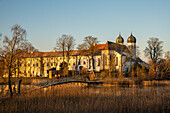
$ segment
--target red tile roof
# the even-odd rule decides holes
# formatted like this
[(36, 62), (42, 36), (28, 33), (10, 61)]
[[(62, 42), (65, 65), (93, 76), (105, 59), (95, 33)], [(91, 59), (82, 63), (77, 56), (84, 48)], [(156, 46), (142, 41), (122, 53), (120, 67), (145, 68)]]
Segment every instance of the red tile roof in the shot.
[(97, 44), (95, 47), (95, 49), (102, 50), (104, 50), (106, 44)]
[[(114, 50), (121, 54), (121, 52), (129, 52), (129, 48), (128, 50), (127, 46), (112, 42), (108, 41), (107, 40), (106, 44), (97, 44), (95, 47), (95, 55), (99, 55), (101, 54), (101, 50)], [(20, 53), (19, 56), (22, 57), (28, 58), (31, 57), (61, 57), (63, 52), (61, 51), (56, 51), (54, 52), (43, 52), (27, 53)], [(72, 56), (84, 55), (85, 56), (90, 55), (89, 52), (89, 50), (72, 50), (70, 54)], [(66, 52), (63, 53), (66, 55)]]

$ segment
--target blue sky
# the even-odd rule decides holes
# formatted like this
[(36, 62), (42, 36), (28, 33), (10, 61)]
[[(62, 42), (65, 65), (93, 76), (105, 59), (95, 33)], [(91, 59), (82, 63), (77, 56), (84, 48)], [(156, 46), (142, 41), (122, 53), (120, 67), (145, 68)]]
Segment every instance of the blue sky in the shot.
[(141, 53), (143, 54), (143, 51), (147, 45), (147, 40), (151, 37), (158, 37), (162, 42), (163, 40), (164, 51), (170, 50), (170, 0), (0, 0), (0, 32), (4, 36), (10, 36), (11, 34), (10, 28), (15, 24), (21, 25), (27, 32), (27, 39), (37, 48), (41, 51), (52, 51), (54, 46), (57, 38), (64, 34), (72, 35), (76, 40), (76, 45), (81, 44), (85, 36), (91, 35), (99, 38), (97, 39), (102, 42), (99, 43), (106, 43), (106, 40), (115, 41), (118, 36), (119, 32), (120, 32), (125, 41), (125, 45), (127, 39), (132, 31), (137, 40), (137, 44), (140, 48)]

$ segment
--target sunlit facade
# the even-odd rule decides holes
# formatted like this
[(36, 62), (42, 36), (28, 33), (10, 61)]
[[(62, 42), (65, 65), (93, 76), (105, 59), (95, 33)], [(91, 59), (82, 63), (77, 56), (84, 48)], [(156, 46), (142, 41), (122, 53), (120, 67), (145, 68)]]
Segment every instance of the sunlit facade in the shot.
[[(95, 45), (94, 64), (94, 70), (98, 72), (102, 70), (108, 70), (111, 66), (115, 68), (115, 70), (120, 71), (126, 71), (128, 67), (129, 63), (129, 62), (126, 61), (127, 57), (131, 57), (130, 56), (134, 59), (136, 58), (136, 39), (132, 34), (128, 37), (127, 41), (127, 45), (124, 45), (124, 40), (120, 34), (116, 40), (116, 44), (115, 42), (108, 41), (104, 44), (99, 44)], [(28, 53), (23, 53), (19, 55), (19, 66), (16, 70), (13, 76), (20, 76), (29, 77), (42, 76), (47, 77), (49, 73), (48, 74), (48, 70), (53, 69), (58, 70), (60, 69), (60, 65), (63, 61), (63, 54), (62, 51), (55, 51), (51, 52), (38, 52), (32, 53), (34, 52)], [(65, 55), (64, 60), (64, 61), (68, 63), (69, 70), (75, 70), (80, 66), (87, 70), (87, 71), (91, 71), (92, 69), (92, 62), (91, 55), (81, 50), (72, 50), (71, 53), (70, 57), (69, 62), (67, 61), (67, 57)]]

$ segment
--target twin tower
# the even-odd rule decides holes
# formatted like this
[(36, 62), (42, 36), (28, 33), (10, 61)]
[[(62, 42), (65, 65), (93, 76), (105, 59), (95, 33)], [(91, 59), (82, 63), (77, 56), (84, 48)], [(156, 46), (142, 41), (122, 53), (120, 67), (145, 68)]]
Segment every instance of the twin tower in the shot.
[[(131, 34), (128, 38), (127, 41), (127, 45), (133, 56), (136, 57), (136, 39), (132, 34), (131, 32)], [(116, 43), (121, 44), (123, 45), (124, 41), (124, 40), (120, 33), (119, 34), (119, 35), (116, 40)]]

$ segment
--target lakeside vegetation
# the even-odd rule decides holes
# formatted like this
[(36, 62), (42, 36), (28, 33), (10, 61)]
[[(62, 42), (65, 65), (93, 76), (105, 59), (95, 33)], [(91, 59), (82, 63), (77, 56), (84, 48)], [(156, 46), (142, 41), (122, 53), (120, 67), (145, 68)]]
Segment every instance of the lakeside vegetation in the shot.
[(54, 86), (32, 92), (28, 94), (23, 94), (14, 98), (7, 98), (9, 99), (3, 101), (2, 99), (0, 102), (0, 112), (4, 113), (11, 112), (23, 113), (24, 112), (36, 112), (47, 113), (51, 112), (68, 113), (68, 112), (73, 113), (81, 112), (88, 113), (100, 112), (111, 113), (128, 112), (137, 113), (135, 112), (141, 113), (146, 112), (150, 113), (153, 112), (157, 113), (160, 112), (168, 113), (170, 109), (170, 92), (169, 87), (161, 87), (157, 88), (153, 87), (144, 88), (140, 89), (136, 88), (127, 88), (109, 87), (111, 88), (105, 87), (100, 88), (90, 87), (86, 87), (82, 85), (84, 84), (80, 84), (80, 86), (73, 84), (66, 84), (62, 85)]
[[(47, 77), (12, 77), (11, 79), (11, 83), (14, 84), (16, 84), (21, 78), (22, 82), (23, 85), (30, 84), (35, 80), (46, 80), (50, 79)], [(8, 82), (8, 78), (6, 77), (4, 78), (0, 77), (0, 84), (7, 84)]]

